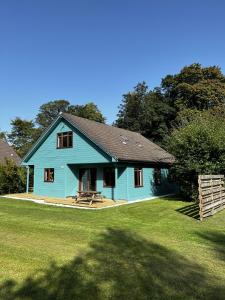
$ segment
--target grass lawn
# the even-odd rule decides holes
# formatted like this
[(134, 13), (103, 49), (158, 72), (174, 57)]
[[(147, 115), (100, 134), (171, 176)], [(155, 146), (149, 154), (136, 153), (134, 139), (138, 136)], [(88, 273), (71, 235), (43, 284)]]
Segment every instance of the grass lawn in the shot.
[(172, 199), (160, 199), (97, 211), (92, 211), (46, 206), (24, 201), (0, 198), (0, 299), (32, 300), (113, 299), (138, 299), (225, 299), (225, 210), (202, 222), (179, 212), (192, 204)]

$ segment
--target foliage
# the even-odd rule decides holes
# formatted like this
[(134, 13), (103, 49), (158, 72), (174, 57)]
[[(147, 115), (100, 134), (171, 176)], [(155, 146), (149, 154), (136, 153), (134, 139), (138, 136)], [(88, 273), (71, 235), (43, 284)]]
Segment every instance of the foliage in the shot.
[(39, 111), (36, 118), (36, 122), (41, 128), (45, 128), (48, 127), (59, 114), (61, 112), (65, 112), (81, 117), (93, 120), (99, 122), (103, 123), (105, 122), (105, 118), (104, 117), (98, 108), (95, 104), (91, 102), (84, 105), (71, 105), (69, 101), (63, 100), (54, 100), (56, 101), (51, 101), (40, 106)]
[(25, 191), (26, 181), (26, 174), (25, 169), (16, 165), (12, 160), (8, 159), (7, 158), (4, 164), (0, 164), (0, 194), (11, 193), (16, 193), (23, 192)]
[(105, 123), (105, 118), (100, 111), (97, 106), (97, 105), (92, 102), (90, 102), (84, 105), (71, 105), (68, 110), (68, 113), (91, 120), (102, 123)]
[(225, 125), (224, 110), (213, 110), (200, 112), (198, 111), (192, 111), (188, 110), (185, 119), (185, 112), (183, 112), (183, 126), (174, 130), (168, 141), (168, 149), (176, 158), (176, 162), (173, 167), (174, 173), (183, 193), (188, 197), (196, 199), (197, 195), (197, 174), (225, 174)]
[(115, 125), (122, 128), (138, 132), (142, 134), (146, 137), (151, 139), (154, 141), (161, 142), (169, 132), (169, 123), (172, 118), (174, 113), (174, 109), (169, 106), (164, 100), (163, 96), (158, 88), (153, 91), (149, 91), (147, 86), (145, 82), (141, 82), (135, 87), (133, 92), (130, 92), (124, 95), (123, 96), (122, 104), (119, 107), (118, 119), (116, 120)]
[(14, 148), (17, 152), (20, 157), (23, 157), (27, 152), (30, 148), (35, 140), (38, 138), (41, 133), (41, 130), (35, 127), (35, 125), (33, 121), (28, 121), (22, 119), (18, 117), (11, 121), (11, 125), (12, 127), (11, 132), (7, 135), (8, 141), (12, 144)]
[(161, 87), (163, 93), (166, 101), (173, 107), (178, 111), (182, 110), (186, 108), (195, 108), (199, 110), (208, 109), (221, 105), (225, 105), (225, 77), (222, 73), (220, 68), (216, 66), (206, 67), (202, 67), (201, 64), (196, 63), (189, 66), (184, 67), (178, 74), (174, 75), (168, 75), (162, 80)]
[(160, 88), (155, 88), (150, 92), (145, 82), (140, 83), (135, 87), (133, 91), (123, 95), (122, 103), (119, 107), (118, 117), (115, 123), (116, 126), (134, 131), (140, 132), (146, 137), (162, 144), (170, 133), (174, 126), (179, 126), (182, 121), (182, 111), (187, 109), (196, 110), (206, 110), (218, 107), (223, 107), (225, 104), (225, 77), (218, 66), (204, 67), (196, 63), (189, 66), (184, 67), (178, 74), (165, 76), (162, 80)]
[(6, 138), (6, 132), (0, 131), (0, 139), (1, 139), (5, 140)]
[(70, 102), (65, 100), (54, 100), (56, 101), (51, 101), (44, 104), (40, 106), (39, 111), (36, 118), (36, 122), (39, 126), (43, 128), (47, 128), (59, 114), (61, 112), (67, 112), (69, 108), (70, 104)]

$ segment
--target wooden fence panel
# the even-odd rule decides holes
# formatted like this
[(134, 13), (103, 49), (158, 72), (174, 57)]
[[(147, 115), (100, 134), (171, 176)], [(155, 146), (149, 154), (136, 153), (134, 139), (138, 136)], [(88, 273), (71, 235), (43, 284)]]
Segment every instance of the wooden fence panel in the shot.
[(199, 210), (200, 220), (202, 220), (206, 217), (213, 215), (221, 210), (225, 208), (225, 194), (224, 179), (224, 175), (199, 175), (198, 177), (199, 195)]

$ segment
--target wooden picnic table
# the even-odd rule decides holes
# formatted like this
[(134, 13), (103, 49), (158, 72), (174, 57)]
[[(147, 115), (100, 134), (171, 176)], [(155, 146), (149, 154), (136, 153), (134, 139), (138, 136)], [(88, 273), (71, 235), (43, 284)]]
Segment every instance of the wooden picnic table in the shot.
[(103, 202), (101, 192), (97, 191), (77, 191), (78, 196), (77, 194), (75, 201), (77, 202), (75, 203), (89, 203), (89, 205), (92, 205), (93, 202)]

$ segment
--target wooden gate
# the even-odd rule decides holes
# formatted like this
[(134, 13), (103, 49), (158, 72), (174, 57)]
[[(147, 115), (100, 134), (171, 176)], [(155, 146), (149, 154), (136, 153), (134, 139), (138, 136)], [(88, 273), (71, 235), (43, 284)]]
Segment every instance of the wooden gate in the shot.
[(224, 179), (224, 175), (199, 175), (198, 177), (199, 193), (199, 206), (200, 210), (199, 212), (200, 216), (200, 220), (202, 220), (206, 217), (213, 215), (223, 209), (224, 209), (225, 205), (225, 196)]

